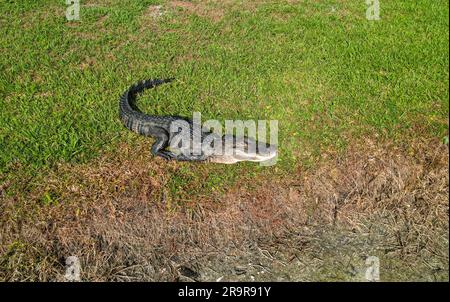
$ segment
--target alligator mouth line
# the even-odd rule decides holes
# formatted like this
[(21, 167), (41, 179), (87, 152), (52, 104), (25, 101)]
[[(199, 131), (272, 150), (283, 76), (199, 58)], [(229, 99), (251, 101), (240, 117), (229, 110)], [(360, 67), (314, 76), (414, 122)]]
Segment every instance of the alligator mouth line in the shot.
[[(200, 130), (200, 139), (194, 139), (194, 130), (195, 126), (192, 120), (184, 117), (169, 115), (160, 116), (154, 115), (149, 115), (141, 112), (135, 103), (137, 95), (146, 90), (173, 81), (173, 79), (154, 79), (152, 80), (144, 80), (133, 85), (121, 96), (119, 104), (119, 116), (126, 128), (140, 135), (154, 137), (156, 140), (151, 148), (151, 153), (156, 156), (169, 160), (188, 161), (207, 162), (228, 164), (232, 164), (243, 161), (262, 162), (266, 162), (274, 159), (277, 155), (277, 147), (274, 145), (258, 143), (254, 139), (244, 136), (224, 135), (220, 137), (216, 137), (216, 142), (222, 145), (219, 152), (215, 147), (213, 152), (204, 150), (203, 146), (203, 142), (208, 138), (215, 134), (209, 131)], [(184, 142), (188, 141), (188, 145), (201, 150), (199, 153), (186, 152), (185, 148), (174, 143), (175, 140), (180, 140), (180, 134)], [(179, 129), (180, 124), (184, 125), (184, 131), (173, 131), (173, 129)]]

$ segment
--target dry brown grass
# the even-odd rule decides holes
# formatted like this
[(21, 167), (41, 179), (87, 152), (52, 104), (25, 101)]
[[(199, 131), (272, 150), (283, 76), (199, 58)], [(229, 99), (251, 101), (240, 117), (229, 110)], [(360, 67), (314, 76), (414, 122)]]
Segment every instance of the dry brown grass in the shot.
[(173, 0), (168, 2), (168, 6), (174, 9), (190, 15), (196, 15), (200, 17), (207, 18), (214, 22), (221, 21), (227, 11), (238, 9), (239, 10), (253, 11), (257, 9), (260, 5), (267, 2), (263, 0), (251, 1), (229, 0), (219, 0), (197, 1), (185, 1)]
[(213, 5), (209, 5), (212, 3), (206, 1), (204, 2), (198, 1), (200, 2), (180, 1), (170, 1), (169, 4), (170, 7), (176, 10), (178, 10), (188, 14), (194, 14), (201, 17), (205, 17), (211, 20), (216, 22), (221, 20), (224, 15), (224, 11), (223, 7)]
[[(413, 153), (390, 146), (365, 146), (364, 150), (352, 149), (340, 156), (333, 156), (319, 167), (308, 171), (299, 171), (290, 177), (261, 179), (262, 186), (250, 190), (245, 182), (220, 195), (220, 203), (194, 197), (189, 206), (172, 207), (165, 198), (164, 186), (167, 181), (164, 169), (177, 169), (179, 164), (156, 161), (149, 166), (141, 150), (123, 147), (124, 158), (105, 157), (95, 164), (72, 166), (62, 165), (29, 192), (26, 198), (5, 194), (10, 182), (0, 184), (1, 213), (0, 252), (0, 280), (62, 280), (65, 258), (74, 254), (80, 258), (82, 266), (82, 279), (91, 281), (110, 280), (128, 281), (133, 280), (165, 281), (180, 280), (362, 280), (365, 256), (376, 255), (381, 259), (381, 277), (385, 280), (448, 280), (448, 148), (438, 143), (418, 146)], [(42, 206), (42, 196), (49, 196), (56, 204)]]

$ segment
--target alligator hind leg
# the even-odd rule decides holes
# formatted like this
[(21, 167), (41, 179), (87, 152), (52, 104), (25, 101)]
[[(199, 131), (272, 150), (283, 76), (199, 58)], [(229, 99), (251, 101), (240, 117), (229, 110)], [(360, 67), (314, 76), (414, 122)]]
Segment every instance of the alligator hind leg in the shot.
[(164, 150), (167, 146), (169, 140), (167, 135), (161, 135), (157, 137), (155, 142), (154, 143), (151, 148), (151, 152), (154, 156), (158, 156), (168, 160), (174, 159), (176, 156), (174, 153)]

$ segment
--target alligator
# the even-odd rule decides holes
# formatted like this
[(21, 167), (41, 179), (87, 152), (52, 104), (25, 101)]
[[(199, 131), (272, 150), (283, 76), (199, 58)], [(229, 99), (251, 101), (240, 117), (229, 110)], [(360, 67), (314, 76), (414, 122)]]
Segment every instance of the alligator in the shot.
[[(120, 118), (125, 127), (134, 132), (140, 135), (152, 137), (156, 139), (151, 148), (151, 153), (156, 156), (169, 160), (222, 163), (227, 164), (231, 164), (243, 161), (247, 161), (262, 162), (270, 160), (276, 156), (277, 150), (274, 145), (266, 144), (261, 145), (252, 138), (245, 136), (236, 137), (229, 134), (219, 136), (211, 132), (201, 129), (200, 137), (200, 141), (193, 141), (194, 124), (192, 120), (184, 117), (172, 115), (159, 116), (146, 114), (139, 110), (136, 104), (137, 96), (145, 90), (167, 83), (172, 82), (173, 78), (167, 79), (152, 79), (139, 82), (131, 86), (120, 98), (119, 111)], [(206, 152), (204, 148), (200, 148), (200, 152), (194, 153), (181, 152), (172, 146), (179, 146), (173, 142), (178, 133), (173, 131), (175, 122), (178, 126), (181, 122), (189, 126), (189, 140), (195, 145), (204, 142), (206, 137), (213, 135), (222, 143), (222, 147), (221, 152)], [(248, 152), (250, 144), (254, 144), (256, 152)], [(231, 137), (232, 144), (225, 143)]]

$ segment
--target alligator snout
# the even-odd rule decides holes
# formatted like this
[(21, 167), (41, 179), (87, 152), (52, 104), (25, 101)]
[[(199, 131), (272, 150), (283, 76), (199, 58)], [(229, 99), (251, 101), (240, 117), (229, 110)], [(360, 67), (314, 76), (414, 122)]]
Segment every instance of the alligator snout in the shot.
[(244, 137), (237, 137), (230, 135), (224, 135), (222, 138), (223, 147), (222, 152), (214, 154), (211, 156), (209, 161), (216, 163), (233, 164), (241, 161), (264, 162), (272, 159), (277, 156), (277, 146), (265, 143), (258, 142), (252, 138)]

